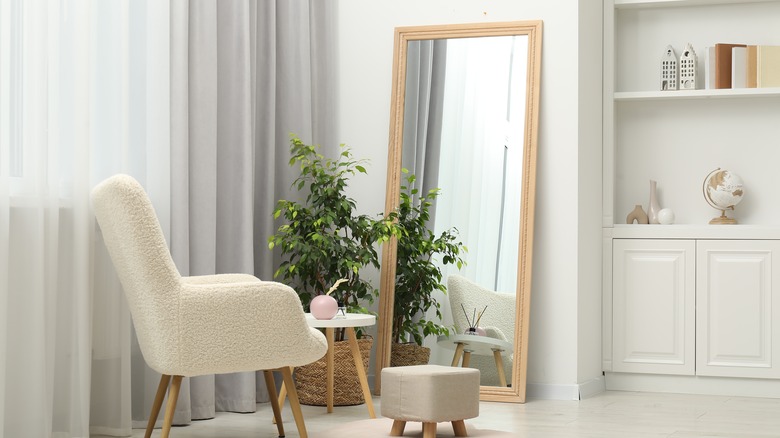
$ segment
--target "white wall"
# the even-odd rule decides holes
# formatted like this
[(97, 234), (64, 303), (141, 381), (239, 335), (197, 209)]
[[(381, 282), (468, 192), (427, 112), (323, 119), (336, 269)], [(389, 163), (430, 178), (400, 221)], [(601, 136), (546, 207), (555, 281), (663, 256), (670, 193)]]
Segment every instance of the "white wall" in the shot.
[[(590, 338), (591, 327), (600, 325), (599, 302), (578, 308), (581, 293), (588, 300), (599, 297), (600, 264), (593, 275), (578, 276), (579, 234), (591, 230), (579, 228), (579, 216), (592, 214), (600, 236), (600, 166), (581, 178), (578, 158), (582, 152), (596, 156), (592, 162), (600, 163), (600, 144), (580, 145), (580, 106), (578, 101), (580, 82), (578, 75), (580, 17), (578, 0), (396, 0), (390, 1), (342, 0), (338, 3), (339, 53), (340, 141), (352, 146), (357, 157), (370, 158), (369, 178), (361, 178), (361, 184), (351, 188), (351, 194), (365, 213), (381, 212), (384, 207), (394, 28), (398, 26), (540, 19), (544, 22), (542, 56), (541, 101), (534, 250), (533, 282), (528, 373), (529, 395), (533, 396), (536, 388), (563, 388), (561, 398), (571, 398), (571, 389), (581, 382), (600, 376), (600, 370), (589, 365), (600, 360), (600, 331)], [(596, 181), (594, 188), (597, 205), (580, 206), (578, 187), (582, 181)], [(578, 352), (578, 324), (588, 331), (583, 337), (590, 339), (587, 349)], [(600, 260), (600, 247), (586, 251)], [(587, 29), (600, 38), (601, 27)], [(600, 90), (597, 103), (592, 110), (600, 113)], [(594, 86), (600, 87), (600, 76)], [(601, 62), (599, 58), (586, 62)]]

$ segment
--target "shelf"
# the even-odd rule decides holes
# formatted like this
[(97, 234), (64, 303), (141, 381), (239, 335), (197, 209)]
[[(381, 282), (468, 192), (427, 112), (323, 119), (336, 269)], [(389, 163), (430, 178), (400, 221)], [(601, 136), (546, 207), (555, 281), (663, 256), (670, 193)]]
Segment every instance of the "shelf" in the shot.
[(780, 239), (780, 226), (742, 225), (675, 224), (671, 225), (640, 225), (617, 224), (610, 228), (604, 228), (605, 236), (615, 238), (648, 239), (773, 239)]
[(726, 4), (737, 4), (760, 3), (774, 2), (778, 0), (748, 0), (744, 1), (730, 0), (614, 0), (614, 8), (619, 9), (666, 7), (679, 7), (700, 6)]
[(623, 92), (614, 92), (614, 101), (632, 101), (655, 100), (707, 99), (718, 98), (745, 98), (768, 97), (776, 97), (780, 96), (780, 88), (743, 88), (739, 89), (717, 89), (695, 90), (657, 91)]

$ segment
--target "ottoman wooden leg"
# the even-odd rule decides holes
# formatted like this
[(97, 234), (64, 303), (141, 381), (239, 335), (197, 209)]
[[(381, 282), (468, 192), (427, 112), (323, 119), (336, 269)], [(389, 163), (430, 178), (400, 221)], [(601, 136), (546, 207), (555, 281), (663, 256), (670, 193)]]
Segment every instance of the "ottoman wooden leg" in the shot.
[(394, 420), (393, 424), (391, 429), (390, 436), (402, 436), (405, 428), (406, 421), (400, 420)]
[(454, 433), (456, 437), (466, 437), (467, 433), (465, 425), (464, 420), (455, 420), (457, 421), (452, 421), (452, 425)]
[(433, 423), (424, 422), (423, 425), (423, 438), (436, 438), (436, 435), (437, 423), (433, 422)]

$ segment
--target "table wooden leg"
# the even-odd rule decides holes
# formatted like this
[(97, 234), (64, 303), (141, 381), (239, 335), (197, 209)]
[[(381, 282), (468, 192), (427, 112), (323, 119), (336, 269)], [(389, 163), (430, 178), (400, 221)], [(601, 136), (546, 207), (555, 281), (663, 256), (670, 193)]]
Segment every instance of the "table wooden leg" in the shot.
[(503, 361), (500, 350), (493, 350), (493, 353), (497, 368), (499, 380), (501, 387), (507, 387), (507, 383), (505, 374)]
[(353, 358), (365, 401), (368, 409), (370, 418), (376, 418), (373, 403), (365, 369), (363, 363), (362, 356), (361, 356), (353, 327), (346, 327), (346, 333), (348, 336), (348, 341)]
[(326, 370), (326, 379), (327, 383), (326, 388), (326, 393), (327, 413), (333, 413), (334, 391), (334, 328), (326, 328), (326, 337), (328, 345), (326, 356), (327, 369)]
[(470, 362), (471, 352), (469, 351), (464, 351), (462, 363), (462, 367), (465, 368), (469, 366)]
[(464, 344), (460, 343), (456, 343), (457, 346), (456, 349), (451, 366), (456, 367), (457, 367), (464, 350)]

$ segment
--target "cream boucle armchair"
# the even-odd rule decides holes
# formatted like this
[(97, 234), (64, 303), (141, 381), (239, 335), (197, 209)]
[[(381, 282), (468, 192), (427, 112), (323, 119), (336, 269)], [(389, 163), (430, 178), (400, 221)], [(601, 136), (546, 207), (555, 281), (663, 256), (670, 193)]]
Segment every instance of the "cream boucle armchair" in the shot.
[(104, 181), (94, 188), (91, 195), (96, 218), (101, 228), (104, 240), (126, 295), (141, 350), (148, 365), (162, 375), (146, 431), (146, 438), (150, 437), (170, 381), (169, 395), (163, 425), (162, 438), (168, 438), (182, 377), (221, 373), (263, 370), (280, 437), (284, 435), (272, 372), (279, 369), (285, 382), (296, 424), (302, 438), (307, 436), (290, 369), (316, 361), (326, 353), (327, 341), (320, 332), (308, 326), (299, 297), (290, 287), (276, 282), (262, 281), (251, 275), (235, 274), (182, 277), (174, 264), (152, 205), (142, 186), (129, 175), (116, 175)]
[[(463, 312), (463, 308), (470, 312), (474, 309), (478, 312), (487, 306), (485, 313), (480, 322), (480, 326), (486, 330), (486, 336), (514, 343), (516, 299), (514, 294), (493, 291), (485, 288), (459, 275), (449, 275), (447, 288), (454, 324), (459, 334), (463, 332), (470, 327)], [(491, 357), (482, 356), (471, 359), (471, 366), (481, 370), (481, 385), (492, 386), (498, 385), (500, 381), (495, 362)], [(512, 372), (513, 353), (504, 361), (505, 375), (510, 377)]]

